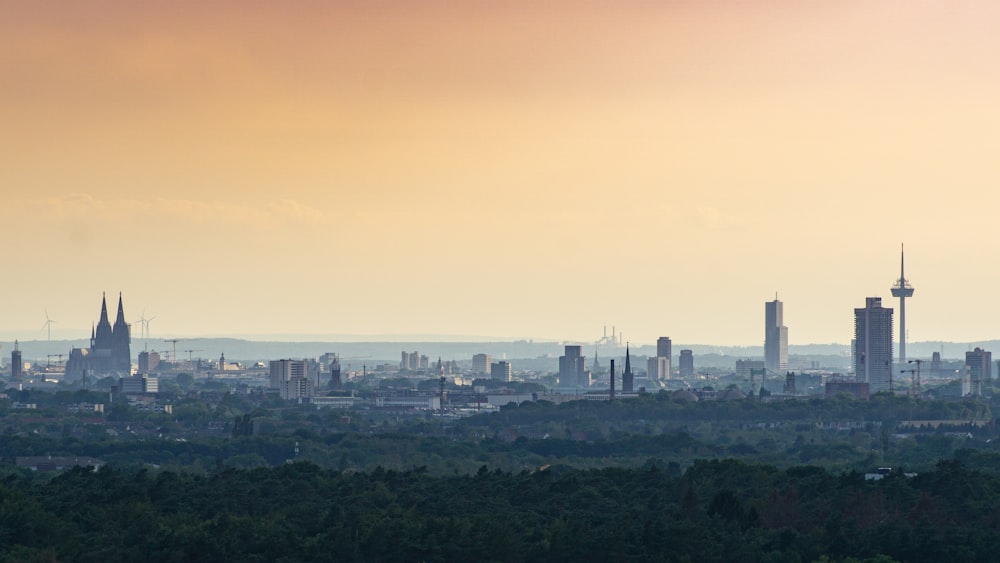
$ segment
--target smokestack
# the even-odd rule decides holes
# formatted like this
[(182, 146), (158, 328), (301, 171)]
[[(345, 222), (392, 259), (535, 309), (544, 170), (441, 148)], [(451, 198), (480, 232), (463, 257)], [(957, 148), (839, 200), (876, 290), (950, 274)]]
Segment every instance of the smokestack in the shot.
[(615, 363), (614, 359), (610, 359), (610, 400), (615, 400)]

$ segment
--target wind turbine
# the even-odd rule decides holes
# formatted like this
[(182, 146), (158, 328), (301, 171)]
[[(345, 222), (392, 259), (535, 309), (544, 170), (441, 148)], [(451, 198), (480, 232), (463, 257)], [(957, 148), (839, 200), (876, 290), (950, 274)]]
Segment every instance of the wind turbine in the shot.
[(51, 324), (57, 323), (57, 321), (50, 319), (46, 309), (45, 311), (46, 321), (43, 325), (42, 329), (48, 331), (48, 341), (51, 341)]
[(147, 331), (147, 327), (148, 319), (145, 318), (145, 311), (144, 309), (139, 319), (136, 321), (140, 326), (140, 338), (146, 338)]
[(157, 317), (154, 316), (149, 319), (145, 318), (145, 311), (144, 309), (140, 317), (137, 321), (140, 325), (141, 332), (140, 337), (148, 340), (149, 332), (149, 323)]

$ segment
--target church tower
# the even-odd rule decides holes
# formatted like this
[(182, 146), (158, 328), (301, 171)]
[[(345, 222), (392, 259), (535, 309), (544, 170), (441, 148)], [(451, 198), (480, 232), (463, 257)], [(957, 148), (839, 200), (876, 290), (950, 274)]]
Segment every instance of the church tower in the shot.
[(130, 339), (130, 328), (125, 319), (123, 307), (122, 297), (120, 293), (119, 297), (118, 308), (116, 320), (112, 330), (111, 347), (112, 369), (126, 373), (130, 373), (131, 368)]
[(113, 329), (109, 321), (106, 302), (106, 297), (102, 295), (102, 302), (100, 319), (97, 325), (93, 346), (94, 350), (110, 350), (112, 346)]
[(627, 343), (626, 345), (625, 368), (622, 377), (622, 393), (634, 393), (634, 375), (632, 372), (630, 359), (629, 346)]

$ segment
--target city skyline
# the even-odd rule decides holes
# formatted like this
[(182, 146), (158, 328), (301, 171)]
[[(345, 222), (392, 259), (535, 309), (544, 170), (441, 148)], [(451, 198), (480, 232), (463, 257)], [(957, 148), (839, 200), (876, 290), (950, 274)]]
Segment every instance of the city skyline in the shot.
[[(244, 338), (265, 337), (280, 341), (294, 341), (302, 337), (312, 337), (320, 339), (334, 339), (345, 336), (349, 340), (363, 339), (367, 336), (403, 341), (426, 338), (430, 341), (483, 341), (533, 338), (531, 334), (507, 335), (413, 334), (374, 333), (370, 335), (334, 333), (245, 333), (237, 332), (228, 334), (178, 334), (174, 333), (166, 336), (190, 338), (204, 338), (227, 337)], [(765, 301), (765, 341), (763, 346), (766, 362), (770, 354), (774, 354), (777, 368), (768, 367), (774, 371), (782, 370), (781, 363), (787, 363), (787, 350), (788, 346), (787, 327), (783, 323), (784, 302), (776, 297), (774, 301)], [(63, 327), (56, 329), (58, 340), (81, 340), (80, 327)], [(5, 338), (31, 341), (31, 330), (21, 331), (0, 328), (0, 340)], [(148, 331), (148, 322), (156, 317), (146, 318), (144, 309), (142, 314), (132, 322), (126, 321), (129, 327), (136, 326)], [(540, 341), (587, 343), (588, 338), (576, 339), (555, 336), (536, 338)], [(735, 346), (755, 346), (742, 342), (732, 343), (687, 341), (688, 344)], [(41, 327), (51, 341), (52, 330), (46, 309), (45, 315), (47, 322)], [(670, 337), (656, 337), (653, 345), (658, 348), (665, 339), (666, 349), (670, 348)], [(136, 337), (137, 341), (170, 342), (157, 336), (152, 338), (148, 336)], [(843, 340), (827, 342), (799, 342), (798, 345), (824, 344), (844, 344)], [(607, 340), (607, 325), (603, 325), (604, 334), (597, 342)], [(119, 292), (119, 316), (123, 315), (121, 308), (121, 292)], [(774, 342), (773, 351), (769, 352), (769, 339)], [(893, 346), (900, 346), (899, 340), (892, 339)], [(981, 339), (972, 342), (991, 340)], [(891, 293), (896, 292), (895, 285)], [(30, 334), (24, 339), (23, 334)]]
[(786, 0), (751, 5), (735, 2), (574, 2), (481, 4), (381, 2), (298, 3), (293, 7), (258, 1), (159, 5), (110, 0), (88, 5), (61, 0), (43, 4), (14, 1), (0, 23), (0, 119), (0, 183), (5, 187), (3, 333), (26, 340), (42, 338), (47, 309), (54, 339), (89, 331), (93, 295), (124, 291), (133, 325), (145, 309), (153, 337), (271, 334), (461, 335), (591, 341), (612, 321), (632, 342), (651, 342), (666, 332), (679, 342), (760, 345), (759, 302), (779, 292), (794, 344), (850, 341), (851, 311), (864, 296), (889, 297), (897, 245), (907, 242), (909, 271), (920, 286), (919, 298), (907, 303), (908, 341), (982, 341), (996, 338), (1000, 302), (979, 299), (963, 284), (1000, 282), (1000, 267), (970, 257), (991, 240), (1000, 137), (999, 83), (990, 54), (1000, 48), (1000, 6), (982, 1), (957, 5), (884, 1), (814, 5)]

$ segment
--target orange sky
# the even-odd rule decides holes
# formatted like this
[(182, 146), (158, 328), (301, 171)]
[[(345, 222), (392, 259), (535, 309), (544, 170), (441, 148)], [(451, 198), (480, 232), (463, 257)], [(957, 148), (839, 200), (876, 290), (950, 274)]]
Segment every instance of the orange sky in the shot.
[(1000, 303), (975, 296), (975, 286), (997, 284), (1000, 268), (991, 260), (1000, 175), (1000, 73), (1000, 7), (991, 2), (609, 2), (385, 2), (5, 2), (0, 27), (0, 184), (4, 191), (4, 333), (39, 339), (46, 307), (66, 338), (90, 327), (102, 291), (124, 291), (129, 317), (157, 315), (153, 335), (424, 333), (591, 339), (612, 322), (636, 342), (667, 334), (679, 342), (758, 344), (763, 340), (763, 302), (780, 292), (792, 343), (850, 341), (853, 309), (869, 294), (889, 298), (901, 241), (908, 243), (908, 274), (918, 291), (907, 309), (911, 340), (1000, 338), (993, 326)]

